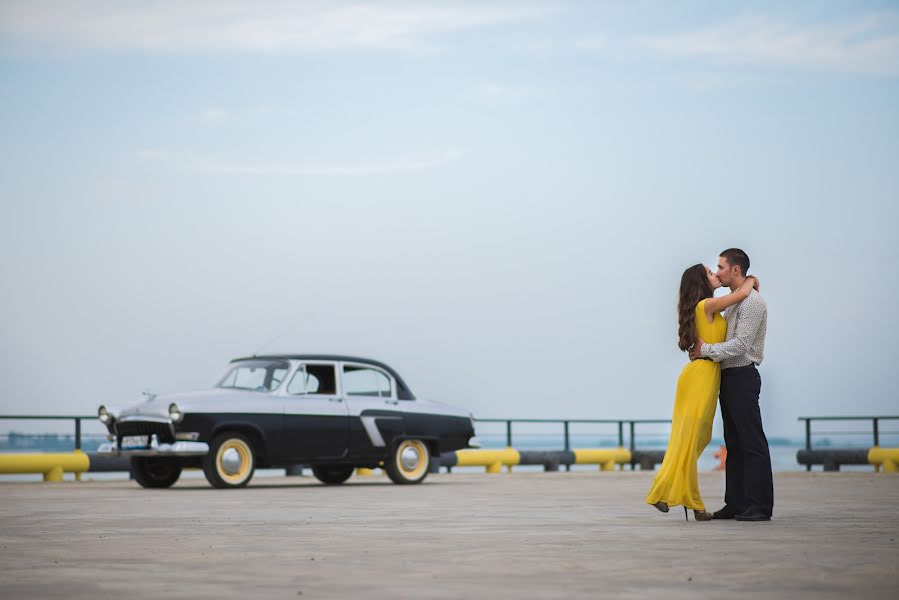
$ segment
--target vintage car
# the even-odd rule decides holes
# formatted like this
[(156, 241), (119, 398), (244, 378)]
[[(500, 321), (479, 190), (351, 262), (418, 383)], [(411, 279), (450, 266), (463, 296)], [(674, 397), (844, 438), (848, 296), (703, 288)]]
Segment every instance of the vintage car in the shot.
[(474, 435), (474, 418), (469, 412), (443, 404), (416, 398), (398, 373), (382, 362), (361, 358), (327, 355), (267, 355), (234, 359), (213, 389), (194, 392), (159, 395), (148, 394), (143, 402), (120, 411), (100, 406), (97, 414), (110, 433), (110, 443), (102, 444), (97, 452), (131, 457), (131, 474), (142, 487), (159, 488), (172, 486), (186, 467), (202, 468), (209, 483), (218, 488), (246, 487), (256, 469), (308, 465), (317, 479), (329, 485), (345, 482), (357, 467), (382, 467), (395, 484), (421, 483), (431, 469), (432, 458), (446, 452), (480, 445)]

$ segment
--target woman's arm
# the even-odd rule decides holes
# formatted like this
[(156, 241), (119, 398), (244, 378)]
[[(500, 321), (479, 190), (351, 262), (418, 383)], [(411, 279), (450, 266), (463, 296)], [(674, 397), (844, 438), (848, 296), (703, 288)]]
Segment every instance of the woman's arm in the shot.
[(704, 309), (707, 318), (710, 322), (713, 318), (714, 313), (723, 311), (726, 308), (740, 302), (749, 296), (750, 292), (756, 284), (756, 278), (750, 274), (745, 280), (738, 289), (725, 296), (709, 298), (705, 300)]

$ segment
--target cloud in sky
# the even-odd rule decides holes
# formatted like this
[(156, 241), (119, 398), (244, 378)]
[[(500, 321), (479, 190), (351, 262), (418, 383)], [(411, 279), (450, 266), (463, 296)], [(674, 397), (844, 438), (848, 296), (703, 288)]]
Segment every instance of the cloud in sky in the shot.
[(227, 162), (204, 158), (178, 156), (165, 151), (153, 149), (143, 149), (134, 153), (135, 157), (143, 161), (157, 161), (165, 160), (194, 172), (212, 174), (266, 176), (331, 176), (378, 175), (420, 170), (439, 167), (455, 162), (463, 156), (464, 152), (459, 149), (451, 149), (438, 153), (416, 156), (410, 156), (380, 161), (334, 164), (299, 164), (277, 163)]
[(760, 16), (744, 16), (706, 28), (683, 33), (637, 37), (637, 44), (676, 57), (701, 57), (735, 63), (762, 63), (891, 76), (899, 75), (899, 13), (870, 14), (855, 21), (813, 26), (797, 26)]
[(154, 52), (229, 51), (293, 52), (300, 51), (359, 48), (374, 49), (421, 49), (429, 47), (427, 37), (473, 28), (497, 25), (535, 18), (546, 12), (530, 6), (476, 2), (435, 3), (431, 2), (401, 2), (387, 3), (367, 2), (339, 3), (315, 1), (295, 2), (264, 0), (253, 2), (200, 0), (191, 2), (159, 0), (136, 3), (125, 3), (107, 0), (80, 1), (52, 0), (48, 2), (4, 2), (0, 10), (0, 31), (6, 45), (65, 47), (105, 50), (134, 50)]

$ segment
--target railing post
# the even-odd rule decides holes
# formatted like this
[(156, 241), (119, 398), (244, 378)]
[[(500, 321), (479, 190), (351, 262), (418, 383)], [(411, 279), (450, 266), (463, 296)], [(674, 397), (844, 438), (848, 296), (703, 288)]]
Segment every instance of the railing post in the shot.
[(81, 450), (81, 418), (75, 418), (75, 450)]
[(618, 444), (619, 448), (624, 448), (623, 421), (618, 420)]
[(512, 447), (512, 420), (506, 420), (506, 431), (507, 447)]
[[(570, 449), (569, 423), (568, 420), (563, 420), (564, 432), (564, 449), (569, 452)], [(570, 471), (571, 464), (565, 464), (566, 471)]]
[(873, 433), (874, 445), (875, 447), (879, 446), (879, 419), (875, 417), (873, 420)]
[(635, 423), (633, 420), (629, 422), (630, 428), (630, 436), (629, 443), (631, 455), (631, 470), (635, 470), (635, 463), (633, 455), (635, 450)]
[[(806, 446), (806, 450), (811, 450), (811, 418), (806, 418), (805, 421)], [(811, 464), (806, 464), (807, 472), (811, 472)]]

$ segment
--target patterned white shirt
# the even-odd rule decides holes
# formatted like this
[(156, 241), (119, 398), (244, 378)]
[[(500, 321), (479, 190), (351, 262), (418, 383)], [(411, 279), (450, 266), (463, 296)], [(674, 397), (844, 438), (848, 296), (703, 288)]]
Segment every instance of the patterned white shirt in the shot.
[(739, 303), (725, 309), (724, 316), (727, 322), (727, 334), (724, 342), (715, 344), (702, 344), (701, 355), (721, 364), (722, 369), (745, 366), (753, 363), (760, 366), (764, 357), (764, 347), (767, 324), (767, 309), (765, 301), (756, 290), (751, 290), (750, 295)]

